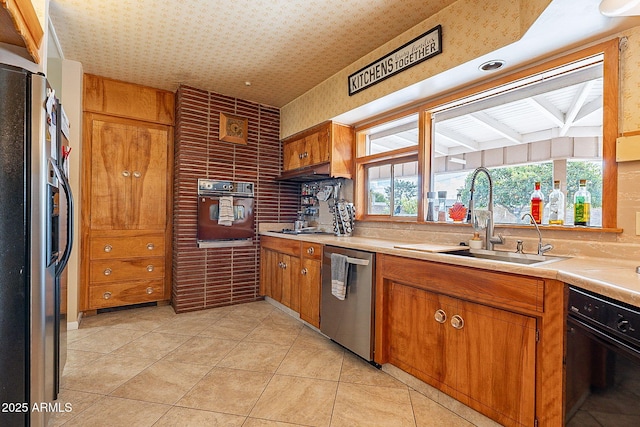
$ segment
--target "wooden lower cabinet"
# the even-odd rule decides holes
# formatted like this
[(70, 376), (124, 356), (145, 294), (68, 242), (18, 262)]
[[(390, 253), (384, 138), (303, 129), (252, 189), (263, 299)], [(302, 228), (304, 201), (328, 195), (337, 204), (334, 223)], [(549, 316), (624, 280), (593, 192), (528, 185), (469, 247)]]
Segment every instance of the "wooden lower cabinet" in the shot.
[(322, 245), (288, 239), (282, 239), (269, 236), (262, 236), (261, 243), (260, 293), (277, 301), (299, 313), (301, 318), (313, 326), (319, 327), (320, 321), (320, 294), (322, 262)]
[(300, 307), (299, 311), (301, 319), (318, 328), (320, 327), (320, 310), (322, 261), (323, 249), (321, 245), (304, 242), (302, 244), (302, 265), (301, 265), (299, 289)]
[(507, 417), (518, 425), (533, 425), (535, 409), (535, 341), (536, 319), (509, 312), (440, 295), (394, 282), (390, 284), (388, 330), (390, 344), (389, 361), (472, 407), (482, 407), (482, 412), (491, 414), (493, 418)]
[[(377, 261), (375, 362), (382, 364), (389, 362), (505, 426), (562, 425), (563, 346), (563, 290), (560, 284), (533, 278), (378, 254)], [(509, 303), (509, 289), (513, 289), (512, 304)], [(547, 302), (557, 308), (546, 308)], [(540, 335), (548, 341), (542, 342)]]

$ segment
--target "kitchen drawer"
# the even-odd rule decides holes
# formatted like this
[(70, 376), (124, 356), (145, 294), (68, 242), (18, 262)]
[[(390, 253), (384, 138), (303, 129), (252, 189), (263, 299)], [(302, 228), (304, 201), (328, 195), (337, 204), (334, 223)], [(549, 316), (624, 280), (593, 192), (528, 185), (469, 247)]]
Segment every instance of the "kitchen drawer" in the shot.
[(303, 258), (322, 260), (322, 255), (323, 245), (315, 243), (305, 242), (301, 242), (301, 250)]
[(273, 237), (269, 236), (261, 236), (261, 246), (264, 248), (271, 249), (278, 252), (298, 257), (300, 256), (300, 241), (291, 239)]
[(131, 237), (92, 237), (90, 244), (90, 256), (92, 260), (97, 259), (109, 259), (139, 257), (164, 256), (164, 244), (165, 240), (163, 234), (150, 235)]
[(163, 278), (164, 274), (165, 259), (162, 257), (154, 257), (152, 258), (143, 258), (125, 259), (103, 260), (92, 261), (90, 267), (90, 282), (93, 283), (115, 282), (129, 280), (143, 280)]
[(124, 283), (102, 284), (89, 287), (89, 301), (90, 309), (96, 309), (149, 302), (162, 300), (164, 291), (164, 281), (162, 280), (142, 281)]

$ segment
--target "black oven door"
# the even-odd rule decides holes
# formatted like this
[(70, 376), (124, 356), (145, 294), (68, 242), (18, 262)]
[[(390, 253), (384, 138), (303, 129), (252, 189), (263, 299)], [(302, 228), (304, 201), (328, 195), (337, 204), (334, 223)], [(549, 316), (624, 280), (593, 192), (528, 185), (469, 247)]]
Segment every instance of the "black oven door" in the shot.
[(254, 226), (254, 199), (250, 197), (234, 197), (232, 201), (232, 221), (230, 215), (220, 217), (220, 202), (221, 198), (217, 196), (199, 196), (198, 209), (198, 216), (197, 239), (200, 241), (208, 241), (242, 239), (252, 239), (255, 233)]
[(624, 426), (629, 425), (640, 426), (640, 353), (637, 349), (585, 321), (569, 316), (567, 320), (565, 410), (565, 425), (570, 427), (585, 426)]

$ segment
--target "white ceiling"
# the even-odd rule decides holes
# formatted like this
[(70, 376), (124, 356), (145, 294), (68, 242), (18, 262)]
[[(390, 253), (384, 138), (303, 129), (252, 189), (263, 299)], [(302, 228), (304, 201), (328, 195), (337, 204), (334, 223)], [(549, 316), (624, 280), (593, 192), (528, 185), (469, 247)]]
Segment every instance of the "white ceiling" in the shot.
[(50, 16), (65, 58), (81, 62), (85, 72), (173, 91), (181, 84), (278, 107), (283, 106), (363, 56), (454, 2), (454, 0), (215, 0), (50, 0)]

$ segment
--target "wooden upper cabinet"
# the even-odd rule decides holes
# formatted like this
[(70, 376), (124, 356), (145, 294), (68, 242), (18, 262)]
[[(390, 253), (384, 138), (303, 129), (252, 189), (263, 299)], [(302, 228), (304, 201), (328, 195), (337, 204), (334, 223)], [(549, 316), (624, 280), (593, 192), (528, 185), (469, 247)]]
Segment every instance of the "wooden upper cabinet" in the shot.
[(31, 0), (0, 0), (0, 42), (6, 43), (16, 46), (24, 47), (32, 58), (35, 63), (40, 63), (39, 49), (43, 39), (44, 32), (33, 6)]
[(137, 123), (122, 119), (106, 117), (94, 117), (92, 121), (91, 170), (91, 228), (105, 230), (114, 229), (151, 229), (164, 230), (166, 223), (167, 171), (168, 142), (170, 138), (170, 128), (151, 124)]
[(355, 135), (352, 127), (346, 126), (329, 121), (283, 140), (283, 169), (285, 173), (308, 167), (327, 164), (329, 176), (340, 177), (351, 178), (353, 165), (353, 151)]
[(93, 112), (169, 125), (173, 125), (175, 116), (174, 107), (174, 93), (110, 79), (88, 74), (84, 74), (84, 93), (83, 106), (85, 112)]

